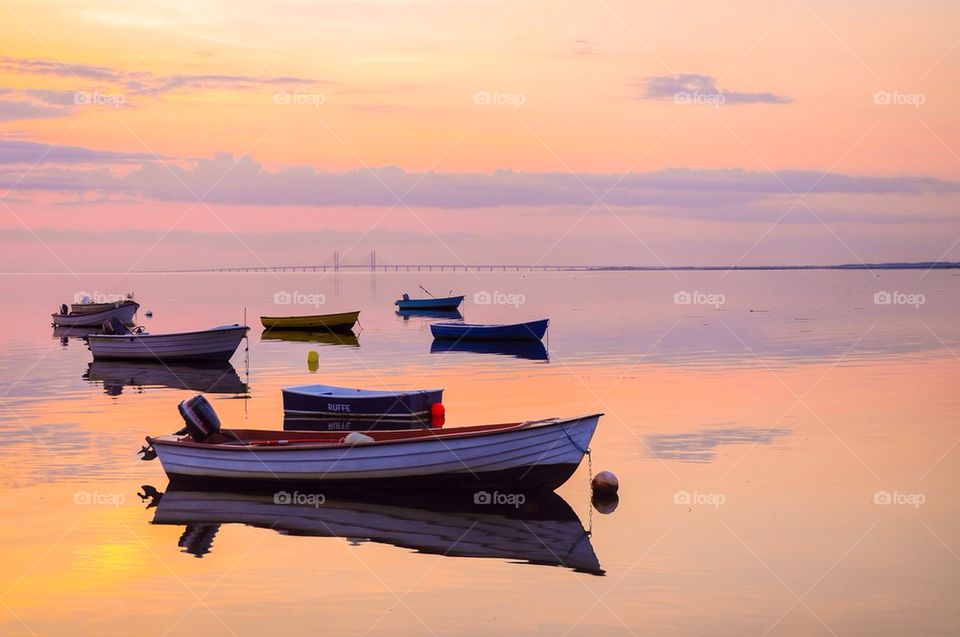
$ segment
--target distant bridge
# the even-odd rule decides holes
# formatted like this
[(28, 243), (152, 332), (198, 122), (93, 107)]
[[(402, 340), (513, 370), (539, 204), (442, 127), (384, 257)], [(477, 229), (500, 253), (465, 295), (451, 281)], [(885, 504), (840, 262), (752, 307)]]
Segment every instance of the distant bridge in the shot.
[(519, 271), (583, 271), (609, 269), (601, 266), (553, 265), (497, 265), (475, 264), (403, 264), (387, 265), (379, 264), (375, 266), (365, 265), (344, 265), (321, 264), (319, 265), (258, 266), (219, 267), (215, 268), (194, 268), (182, 270), (163, 270), (154, 272), (175, 273), (237, 273), (260, 272), (264, 273), (275, 272), (320, 272), (359, 271), (382, 272), (438, 271), (442, 272)]
[(289, 272), (366, 271), (374, 272), (405, 271), (449, 272), (490, 271), (583, 271), (597, 269), (597, 266), (574, 265), (549, 265), (529, 264), (519, 265), (450, 263), (452, 264), (381, 264), (377, 263), (376, 252), (371, 251), (369, 264), (341, 264), (339, 251), (335, 251), (331, 262), (319, 264), (297, 265), (219, 267), (199, 268), (192, 268), (180, 270), (166, 270), (162, 272), (203, 273)]
[(377, 262), (376, 251), (371, 251), (369, 264), (341, 264), (339, 251), (334, 251), (331, 262), (318, 264), (298, 265), (215, 267), (192, 268), (177, 270), (159, 270), (154, 273), (243, 273), (356, 271), (385, 272), (424, 272), (538, 271), (728, 271), (779, 270), (853, 270), (960, 269), (960, 263), (939, 261), (927, 262), (909, 262), (865, 263), (822, 265), (744, 265), (722, 266), (666, 266), (600, 265), (487, 264), (470, 264), (462, 263), (440, 264), (417, 263), (409, 264), (381, 264)]

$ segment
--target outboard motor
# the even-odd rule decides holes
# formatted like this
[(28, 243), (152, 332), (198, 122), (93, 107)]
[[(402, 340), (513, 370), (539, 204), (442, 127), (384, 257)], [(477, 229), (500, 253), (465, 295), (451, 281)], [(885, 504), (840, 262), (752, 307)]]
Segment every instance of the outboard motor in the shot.
[(112, 335), (121, 335), (129, 333), (129, 331), (125, 325), (116, 317), (112, 317), (101, 324), (101, 328), (105, 334)]
[(410, 299), (410, 298), (408, 293), (404, 293), (401, 298), (405, 301), (409, 301)]
[(179, 433), (189, 433), (196, 442), (203, 442), (212, 435), (220, 432), (221, 424), (218, 416), (209, 401), (202, 395), (198, 394), (192, 398), (184, 400), (178, 405), (178, 409), (185, 422), (185, 427)]
[(65, 304), (61, 304), (60, 309), (60, 314), (64, 316), (65, 316), (69, 313), (69, 309), (67, 305)]

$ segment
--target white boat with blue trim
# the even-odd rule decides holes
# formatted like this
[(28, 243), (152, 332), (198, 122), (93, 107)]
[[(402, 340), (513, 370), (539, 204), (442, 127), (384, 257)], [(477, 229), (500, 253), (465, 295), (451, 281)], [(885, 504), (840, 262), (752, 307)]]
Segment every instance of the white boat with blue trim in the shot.
[(183, 361), (192, 360), (215, 361), (228, 361), (233, 355), (250, 328), (236, 324), (195, 331), (157, 334), (127, 330), (121, 326), (113, 324), (110, 329), (115, 333), (105, 334), (91, 334), (88, 338), (88, 344), (95, 360), (111, 359), (157, 361)]
[(94, 327), (98, 328), (104, 323), (115, 319), (125, 326), (133, 323), (133, 318), (140, 306), (135, 301), (128, 300), (109, 304), (96, 304), (96, 308), (74, 310), (69, 309), (65, 304), (61, 306), (60, 312), (51, 315), (52, 322), (55, 327)]
[(178, 434), (147, 438), (172, 482), (236, 481), (301, 484), (307, 483), (328, 489), (377, 488), (474, 489), (484, 487), (537, 490), (554, 490), (570, 478), (587, 452), (601, 414), (446, 429), (418, 429), (354, 432), (345, 436), (342, 432), (286, 431), (238, 429), (221, 430), (219, 419), (203, 396), (197, 396), (179, 405), (187, 426)]

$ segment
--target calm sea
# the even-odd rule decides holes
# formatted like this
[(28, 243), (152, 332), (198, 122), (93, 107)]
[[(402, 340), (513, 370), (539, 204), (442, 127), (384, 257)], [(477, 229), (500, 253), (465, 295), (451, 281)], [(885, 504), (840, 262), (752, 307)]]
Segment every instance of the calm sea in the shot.
[[(954, 272), (799, 271), (795, 272), (398, 273), (163, 275), (2, 275), (0, 288), (0, 634), (9, 635), (613, 635), (957, 634), (960, 630), (960, 390), (960, 277)], [(227, 427), (282, 428), (280, 387), (312, 382), (373, 388), (444, 387), (448, 427), (605, 411), (592, 446), (592, 470), (613, 470), (622, 484), (616, 509), (591, 507), (588, 463), (553, 497), (531, 497), (520, 506), (476, 505), (471, 497), (429, 497), (403, 491), (381, 498), (283, 504), (242, 492), (169, 490), (160, 463), (137, 458), (144, 436), (178, 430), (177, 402), (212, 385), (211, 401)], [(229, 366), (215, 368), (93, 363), (83, 339), (54, 333), (49, 314), (78, 295), (111, 296), (129, 292), (142, 304), (138, 322), (154, 333), (248, 321), (253, 330)], [(422, 284), (436, 295), (466, 293), (467, 321), (552, 320), (544, 347), (449, 351), (432, 347), (428, 318), (397, 316), (392, 301)], [(355, 341), (261, 339), (259, 315), (323, 313), (361, 309)], [(141, 501), (145, 486), (165, 495)], [(316, 371), (307, 366), (311, 350), (320, 354)]]

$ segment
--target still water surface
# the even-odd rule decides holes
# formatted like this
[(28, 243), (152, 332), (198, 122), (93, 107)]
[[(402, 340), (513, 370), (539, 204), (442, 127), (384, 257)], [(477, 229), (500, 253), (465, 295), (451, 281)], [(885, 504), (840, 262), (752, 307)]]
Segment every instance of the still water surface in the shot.
[[(706, 273), (456, 273), (148, 275), (4, 275), (0, 286), (0, 635), (339, 634), (382, 635), (632, 635), (957, 634), (960, 630), (960, 514), (956, 505), (960, 481), (960, 323), (960, 276), (951, 272), (710, 272)], [(136, 457), (144, 436), (179, 429), (176, 403), (215, 382), (212, 402), (226, 426), (281, 428), (280, 386), (313, 382), (374, 388), (444, 387), (448, 427), (604, 411), (593, 447), (593, 470), (612, 469), (622, 482), (619, 506), (607, 515), (590, 508), (588, 463), (552, 497), (532, 497), (523, 507), (476, 505), (470, 495), (441, 498), (398, 492), (390, 498), (339, 500), (293, 507), (247, 493), (169, 491), (161, 466)], [(227, 367), (153, 366), (95, 363), (81, 339), (53, 334), (48, 314), (78, 293), (121, 294), (131, 290), (143, 306), (137, 321), (156, 333), (249, 320), (250, 339)], [(464, 315), (471, 321), (513, 321), (550, 316), (546, 347), (480, 351), (432, 347), (428, 319), (397, 316), (391, 301), (421, 283), (436, 293), (467, 293)], [(362, 310), (357, 339), (262, 339), (258, 315), (346, 311)], [(138, 498), (144, 484), (165, 493), (158, 503)], [(317, 372), (306, 366), (310, 350), (320, 352)], [(476, 292), (488, 292), (491, 304), (473, 303)], [(874, 301), (883, 292), (891, 293), (889, 304)]]

